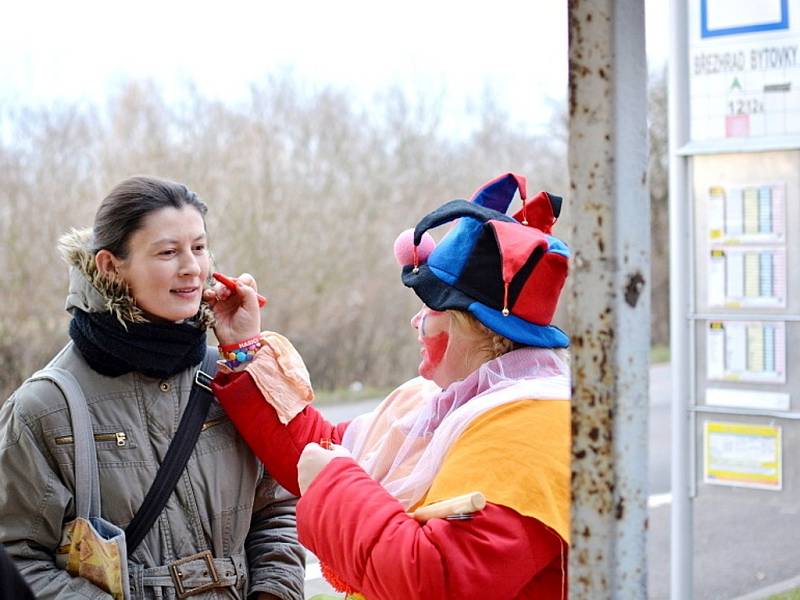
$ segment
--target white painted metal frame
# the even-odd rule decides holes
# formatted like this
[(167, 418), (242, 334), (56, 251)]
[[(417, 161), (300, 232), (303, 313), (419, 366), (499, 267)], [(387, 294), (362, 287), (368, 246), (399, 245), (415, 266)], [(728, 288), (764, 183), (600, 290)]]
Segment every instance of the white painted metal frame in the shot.
[(693, 563), (692, 528), (693, 524), (692, 501), (694, 494), (694, 411), (689, 410), (694, 396), (694, 328), (690, 315), (694, 313), (693, 275), (694, 263), (692, 259), (691, 194), (688, 164), (689, 159), (679, 151), (689, 140), (688, 0), (670, 0), (669, 118), (670, 184), (670, 333), (672, 380), (672, 429), (671, 480), (672, 496), (670, 569), (671, 598), (678, 600), (692, 599)]

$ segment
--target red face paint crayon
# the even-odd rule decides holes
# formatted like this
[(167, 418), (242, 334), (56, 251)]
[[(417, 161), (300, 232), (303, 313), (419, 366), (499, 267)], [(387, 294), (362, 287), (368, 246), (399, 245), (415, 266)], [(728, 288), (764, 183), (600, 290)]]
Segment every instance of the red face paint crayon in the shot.
[[(237, 287), (236, 280), (228, 277), (218, 272), (212, 273), (212, 277), (221, 283), (234, 292), (237, 291)], [(257, 298), (259, 307), (264, 307), (267, 301), (265, 297), (257, 293)]]

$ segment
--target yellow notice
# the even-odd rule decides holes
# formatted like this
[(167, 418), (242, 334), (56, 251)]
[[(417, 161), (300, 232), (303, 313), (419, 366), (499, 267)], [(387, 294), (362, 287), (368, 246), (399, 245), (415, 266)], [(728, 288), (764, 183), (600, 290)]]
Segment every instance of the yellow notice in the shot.
[(767, 489), (780, 490), (782, 486), (782, 449), (781, 428), (776, 426), (739, 423), (716, 422), (706, 421), (704, 425), (704, 481), (707, 483)]

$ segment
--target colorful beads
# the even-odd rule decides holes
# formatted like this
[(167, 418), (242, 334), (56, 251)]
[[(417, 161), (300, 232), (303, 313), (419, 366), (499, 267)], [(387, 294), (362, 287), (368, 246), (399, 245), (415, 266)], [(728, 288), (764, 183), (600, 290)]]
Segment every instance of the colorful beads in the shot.
[(228, 367), (233, 369), (247, 362), (253, 360), (257, 351), (261, 348), (261, 342), (260, 337), (254, 337), (237, 343), (222, 345), (219, 346), (220, 354)]

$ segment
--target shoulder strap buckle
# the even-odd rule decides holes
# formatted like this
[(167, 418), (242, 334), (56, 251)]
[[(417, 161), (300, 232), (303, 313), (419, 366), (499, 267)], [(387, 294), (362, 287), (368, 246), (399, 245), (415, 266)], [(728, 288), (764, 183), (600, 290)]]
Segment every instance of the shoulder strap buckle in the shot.
[(211, 386), (211, 382), (213, 381), (213, 377), (206, 373), (200, 369), (195, 372), (194, 384), (201, 388), (213, 393)]

